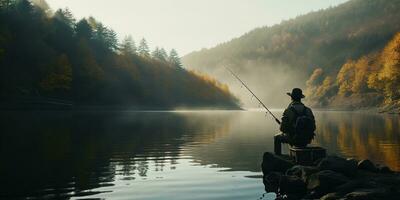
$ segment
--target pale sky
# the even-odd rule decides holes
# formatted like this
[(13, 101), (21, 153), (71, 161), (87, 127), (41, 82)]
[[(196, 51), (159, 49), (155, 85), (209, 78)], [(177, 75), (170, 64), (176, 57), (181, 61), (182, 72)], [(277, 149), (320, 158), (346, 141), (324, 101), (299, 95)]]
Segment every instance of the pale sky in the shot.
[(283, 20), (289, 19), (299, 15), (336, 5), (348, 1), (346, 0), (111, 0), (46, 0), (53, 10), (67, 7), (72, 11), (76, 18), (80, 19), (84, 17), (93, 16), (107, 26), (115, 30), (121, 38), (129, 34), (135, 39), (136, 43), (144, 36), (149, 43), (151, 48), (158, 46), (168, 49), (175, 48), (181, 56), (195, 50), (212, 47), (220, 43), (228, 41), (245, 33), (257, 27), (273, 25), (279, 23)]

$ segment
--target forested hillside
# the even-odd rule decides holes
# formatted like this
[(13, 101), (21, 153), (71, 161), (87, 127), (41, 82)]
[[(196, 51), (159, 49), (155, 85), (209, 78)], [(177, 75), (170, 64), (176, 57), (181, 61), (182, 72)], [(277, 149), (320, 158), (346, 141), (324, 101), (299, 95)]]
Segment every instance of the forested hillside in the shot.
[(0, 94), (1, 102), (8, 101), (14, 101), (20, 98), (32, 97), (37, 98), (53, 98), (71, 101), (75, 105), (98, 105), (131, 106), (139, 108), (209, 107), (237, 108), (237, 99), (233, 97), (225, 85), (221, 84), (209, 77), (186, 70), (181, 65), (179, 56), (175, 50), (171, 50), (169, 56), (163, 48), (156, 48), (151, 53), (145, 39), (142, 39), (137, 48), (132, 37), (127, 37), (123, 42), (119, 43), (115, 32), (92, 17), (76, 20), (68, 9), (52, 11), (44, 0), (0, 0)]
[(321, 68), (327, 74), (336, 74), (344, 63), (350, 59), (355, 60), (365, 55), (380, 51), (394, 36), (400, 29), (400, 0), (351, 0), (336, 7), (310, 13), (290, 20), (284, 21), (280, 24), (269, 27), (256, 28), (240, 37), (219, 45), (214, 48), (206, 49), (186, 55), (183, 59), (185, 66), (201, 70), (217, 76), (223, 80), (229, 80), (221, 69), (223, 65), (229, 66), (243, 76), (245, 80), (250, 80), (250, 83), (265, 100), (271, 104), (281, 106), (281, 100), (284, 96), (284, 92), (294, 86), (305, 87), (306, 81), (316, 68)]
[(348, 60), (341, 68), (337, 74), (332, 74), (326, 73), (323, 69), (319, 68), (314, 71), (307, 83), (307, 92), (310, 102), (316, 106), (322, 106), (356, 108), (379, 106), (383, 106), (386, 110), (400, 109), (400, 32), (385, 46), (382, 51), (365, 55), (355, 60)]

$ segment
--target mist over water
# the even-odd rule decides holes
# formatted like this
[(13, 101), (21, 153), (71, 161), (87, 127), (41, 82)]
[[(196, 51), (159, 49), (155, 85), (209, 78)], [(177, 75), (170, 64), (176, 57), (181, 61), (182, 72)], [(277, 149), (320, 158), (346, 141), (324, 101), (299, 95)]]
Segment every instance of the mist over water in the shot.
[[(278, 131), (278, 127), (271, 118), (258, 110), (251, 111), (190, 111), (168, 112), (3, 112), (0, 116), (2, 132), (0, 154), (3, 160), (0, 170), (0, 174), (3, 187), (0, 193), (0, 198), (72, 198), (155, 199), (256, 199), (264, 192), (261, 177), (260, 166), (262, 153), (273, 150), (273, 137)], [(318, 126), (315, 143), (327, 148), (329, 153), (362, 159), (367, 158), (379, 163), (385, 164), (393, 169), (400, 170), (400, 134), (400, 117), (392, 115), (381, 115), (364, 113), (315, 111)], [(281, 116), (282, 110), (273, 110), (277, 116)]]
[(303, 88), (305, 91), (305, 80), (307, 79), (305, 73), (297, 70), (285, 64), (269, 63), (265, 61), (249, 61), (241, 63), (229, 64), (221, 65), (211, 69), (207, 68), (201, 68), (196, 70), (204, 71), (214, 77), (221, 82), (228, 85), (231, 92), (240, 100), (243, 107), (250, 108), (258, 108), (258, 102), (253, 99), (248, 91), (242, 86), (240, 82), (229, 73), (226, 68), (230, 69), (245, 82), (250, 89), (269, 107), (274, 108), (285, 108), (290, 102), (290, 97), (287, 96), (286, 93), (297, 87)]

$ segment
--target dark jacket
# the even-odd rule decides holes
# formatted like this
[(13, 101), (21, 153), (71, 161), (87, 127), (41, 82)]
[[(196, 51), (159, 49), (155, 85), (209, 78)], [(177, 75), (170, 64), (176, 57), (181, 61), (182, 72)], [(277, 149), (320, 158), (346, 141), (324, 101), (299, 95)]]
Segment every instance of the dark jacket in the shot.
[(312, 119), (313, 121), (313, 131), (315, 131), (315, 119), (313, 114), (310, 108), (306, 107), (303, 103), (294, 101), (293, 102), (289, 104), (288, 108), (284, 110), (283, 116), (281, 122), (280, 130), (291, 138), (293, 138), (294, 132), (295, 132), (294, 128), (296, 120), (296, 114), (293, 110), (293, 108), (295, 109), (297, 113), (301, 113), (305, 112), (305, 115)]

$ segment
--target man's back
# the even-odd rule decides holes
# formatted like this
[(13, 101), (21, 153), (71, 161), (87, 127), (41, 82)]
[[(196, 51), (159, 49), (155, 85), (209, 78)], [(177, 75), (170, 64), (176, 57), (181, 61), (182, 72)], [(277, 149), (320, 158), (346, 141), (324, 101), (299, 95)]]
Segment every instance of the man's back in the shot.
[[(293, 145), (297, 145), (304, 146), (310, 143), (313, 138), (315, 129), (315, 121), (314, 116), (310, 108), (306, 107), (304, 104), (299, 101), (294, 101), (289, 104), (288, 108), (284, 111), (280, 128), (281, 131), (286, 134), (289, 138), (289, 143)], [(298, 119), (301, 117), (306, 120), (301, 121)], [(303, 123), (305, 124), (298, 124)]]

